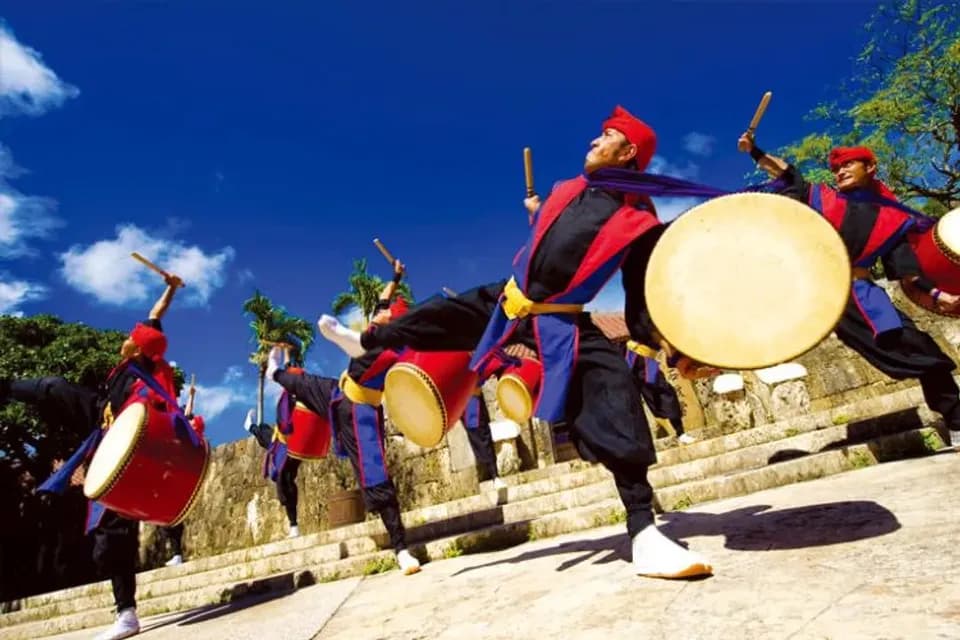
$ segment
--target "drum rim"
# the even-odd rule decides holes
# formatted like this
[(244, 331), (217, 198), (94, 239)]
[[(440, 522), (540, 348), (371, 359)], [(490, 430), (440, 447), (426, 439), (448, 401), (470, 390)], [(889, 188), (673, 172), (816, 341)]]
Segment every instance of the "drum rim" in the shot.
[[(512, 373), (502, 376), (498, 382), (496, 392), (498, 402), (502, 411), (507, 418), (519, 424), (523, 424), (531, 419), (533, 412), (533, 400), (531, 392), (524, 381), (515, 374)], [(515, 415), (509, 415), (506, 408), (509, 403), (504, 403), (501, 397), (501, 387), (507, 390), (507, 385), (514, 388), (519, 387), (520, 391), (519, 396), (523, 403), (524, 413), (527, 416), (522, 420), (517, 420)]]
[[(110, 426), (106, 428), (101, 440), (87, 469), (84, 485), (84, 495), (92, 500), (98, 500), (111, 491), (119, 478), (127, 469), (132, 459), (133, 453), (139, 446), (146, 430), (146, 425), (150, 414), (149, 407), (146, 402), (136, 401), (124, 408)], [(136, 427), (135, 437), (131, 438), (130, 444), (120, 457), (122, 464), (118, 464), (104, 482), (100, 483), (101, 490), (93, 494), (87, 492), (87, 482), (90, 477), (89, 471), (97, 452), (100, 448), (102, 441), (112, 426), (126, 411), (136, 405), (142, 406), (143, 413)]]
[(204, 438), (201, 440), (204, 450), (204, 462), (200, 478), (199, 478), (189, 499), (175, 520), (164, 526), (174, 526), (180, 524), (186, 517), (192, 509), (207, 478), (209, 469), (210, 450), (208, 441)]
[(960, 266), (960, 255), (948, 246), (939, 234), (940, 219), (933, 225), (932, 232), (932, 237), (935, 245), (938, 249), (948, 261), (955, 265)]
[[(683, 352), (683, 354), (699, 362), (715, 368), (733, 370), (749, 370), (768, 367), (791, 360), (807, 353), (825, 340), (834, 330), (842, 318), (852, 292), (852, 287), (847, 286), (847, 295), (843, 303), (838, 305), (829, 328), (822, 332), (811, 345), (779, 356), (776, 362), (756, 364), (746, 364), (742, 362), (722, 362), (709, 358), (705, 358), (698, 354)], [(810, 220), (819, 219), (821, 227), (831, 230), (841, 244), (842, 242), (835, 228), (826, 220), (824, 216), (808, 205), (784, 195), (772, 193), (751, 192), (728, 194), (711, 199), (694, 206), (679, 219), (688, 218), (689, 214), (709, 204), (718, 200), (769, 198), (783, 199), (789, 201), (810, 212)], [(844, 250), (842, 254), (846, 259), (848, 273), (847, 282), (852, 281), (852, 261), (844, 245)], [(644, 284), (645, 290), (651, 273), (648, 269)], [(668, 340), (671, 338), (661, 331)], [(678, 349), (682, 349), (682, 345), (676, 345)]]
[[(445, 402), (436, 385), (430, 377), (418, 366), (409, 362), (400, 362), (391, 367), (384, 378), (385, 388), (391, 376), (396, 372), (402, 373), (407, 372), (413, 375), (414, 379), (422, 382), (432, 395), (440, 412), (440, 432), (435, 442), (431, 444), (421, 444), (409, 436), (406, 432), (402, 432), (405, 437), (415, 444), (424, 448), (432, 448), (441, 442), (445, 434), (448, 417)], [(390, 409), (391, 401), (391, 394), (385, 393), (385, 401), (387, 412), (393, 423), (398, 426), (395, 417), (396, 413)]]

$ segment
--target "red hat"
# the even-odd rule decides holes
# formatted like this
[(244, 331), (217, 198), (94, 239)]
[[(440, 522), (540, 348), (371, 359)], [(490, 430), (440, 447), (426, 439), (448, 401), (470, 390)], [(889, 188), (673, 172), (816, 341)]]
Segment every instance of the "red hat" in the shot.
[(656, 148), (656, 135), (652, 128), (634, 116), (624, 108), (618, 105), (614, 110), (612, 115), (603, 124), (604, 129), (611, 128), (621, 132), (629, 142), (637, 146), (636, 162), (638, 171), (644, 171), (652, 158)]
[(835, 170), (845, 163), (853, 160), (857, 160), (869, 163), (876, 164), (877, 160), (873, 152), (870, 148), (861, 146), (862, 147), (839, 147), (835, 148), (829, 153), (828, 160), (831, 170)]
[(152, 360), (158, 360), (163, 358), (167, 347), (167, 340), (165, 336), (161, 331), (141, 323), (137, 323), (135, 327), (130, 333), (130, 337), (146, 357)]
[(197, 415), (192, 418), (190, 422), (193, 429), (198, 436), (203, 437), (205, 430), (205, 422), (202, 416)]
[(406, 313), (409, 308), (407, 301), (402, 297), (398, 296), (394, 302), (390, 305), (389, 310), (391, 314), (391, 319), (394, 319)]

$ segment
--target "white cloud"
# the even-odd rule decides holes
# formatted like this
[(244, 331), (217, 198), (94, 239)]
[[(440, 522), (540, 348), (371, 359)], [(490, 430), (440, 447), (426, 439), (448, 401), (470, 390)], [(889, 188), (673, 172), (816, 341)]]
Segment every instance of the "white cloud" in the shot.
[(0, 144), (0, 259), (9, 259), (31, 254), (27, 241), (48, 236), (50, 231), (62, 225), (62, 221), (55, 217), (56, 201), (49, 198), (23, 195), (9, 185), (7, 180), (22, 175), (25, 171), (16, 165), (9, 150)]
[(684, 148), (691, 154), (703, 157), (707, 157), (712, 155), (714, 146), (716, 142), (716, 138), (709, 135), (696, 132), (690, 132), (684, 138)]
[(12, 279), (6, 274), (1, 274), (0, 279), (0, 314), (20, 316), (23, 312), (18, 308), (25, 303), (44, 298), (46, 294), (46, 288), (38, 283)]
[(693, 163), (688, 161), (685, 166), (676, 165), (668, 161), (662, 156), (658, 155), (654, 155), (646, 171), (649, 173), (665, 175), (683, 179), (691, 180), (696, 178), (699, 174), (699, 166)]
[(53, 71), (43, 63), (41, 53), (18, 42), (12, 32), (0, 23), (0, 116), (25, 114), (37, 116), (61, 104), (67, 99), (77, 96), (80, 92), (77, 88), (61, 81)]
[(213, 293), (225, 283), (225, 268), (234, 256), (234, 250), (229, 246), (209, 255), (196, 246), (189, 246), (172, 239), (155, 237), (133, 224), (118, 226), (116, 239), (102, 240), (86, 247), (75, 245), (59, 256), (62, 262), (61, 273), (68, 284), (81, 292), (93, 295), (99, 302), (119, 306), (147, 302), (149, 295), (155, 295), (163, 283), (156, 274), (131, 258), (131, 251), (139, 252), (166, 270), (180, 276), (187, 285), (178, 295), (188, 305), (205, 305)]

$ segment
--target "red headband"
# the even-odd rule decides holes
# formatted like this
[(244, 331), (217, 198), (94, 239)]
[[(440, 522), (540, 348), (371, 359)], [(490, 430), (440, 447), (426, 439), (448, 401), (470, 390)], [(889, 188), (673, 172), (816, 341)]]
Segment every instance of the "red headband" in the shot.
[(130, 337), (148, 359), (155, 360), (163, 359), (167, 346), (167, 340), (164, 334), (160, 331), (151, 327), (138, 322), (131, 332)]
[(629, 142), (637, 146), (636, 161), (638, 171), (644, 171), (650, 162), (655, 152), (657, 139), (654, 130), (618, 104), (612, 114), (602, 125), (604, 129), (611, 128), (621, 132)]
[(838, 147), (833, 149), (829, 154), (828, 160), (831, 170), (836, 170), (842, 165), (847, 162), (856, 160), (868, 163), (876, 164), (876, 158), (872, 150), (867, 147)]

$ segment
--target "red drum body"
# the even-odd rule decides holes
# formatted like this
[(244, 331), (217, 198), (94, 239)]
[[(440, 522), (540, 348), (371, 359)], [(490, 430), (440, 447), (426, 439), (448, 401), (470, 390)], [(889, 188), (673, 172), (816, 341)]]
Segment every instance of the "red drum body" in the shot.
[[(911, 243), (918, 260), (922, 273), (939, 288), (953, 294), (960, 294), (960, 209), (954, 209), (946, 214), (934, 225), (923, 234), (911, 238)], [(915, 301), (924, 306), (921, 302), (910, 296)], [(911, 294), (905, 287), (905, 293)]]
[(389, 418), (406, 437), (419, 446), (432, 447), (439, 443), (446, 432), (452, 428), (463, 413), (478, 383), (478, 375), (469, 369), (470, 352), (406, 352), (388, 372), (385, 379), (384, 405)]
[(139, 399), (126, 405), (105, 433), (89, 465), (84, 483), (84, 492), (87, 497), (128, 518), (165, 526), (179, 524), (190, 511), (207, 472), (209, 456), (208, 442), (200, 437), (199, 446), (179, 434), (174, 421), (178, 414), (161, 410)]
[(497, 385), (496, 393), (499, 406), (505, 417), (521, 425), (529, 421), (533, 413), (534, 402), (539, 393), (542, 377), (542, 364), (534, 358), (523, 357), (520, 364), (508, 368), (500, 378)]
[(289, 456), (302, 460), (322, 459), (328, 455), (332, 441), (332, 429), (327, 417), (318, 415), (310, 410), (300, 402), (296, 402), (292, 415), (293, 432), (285, 437)]

